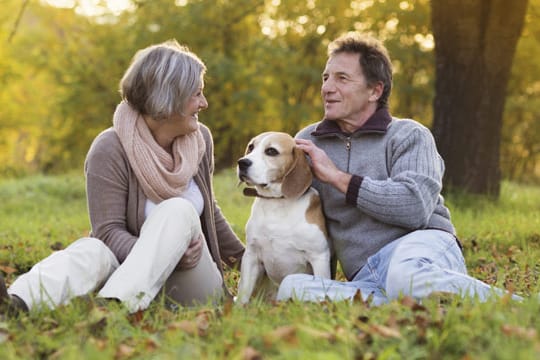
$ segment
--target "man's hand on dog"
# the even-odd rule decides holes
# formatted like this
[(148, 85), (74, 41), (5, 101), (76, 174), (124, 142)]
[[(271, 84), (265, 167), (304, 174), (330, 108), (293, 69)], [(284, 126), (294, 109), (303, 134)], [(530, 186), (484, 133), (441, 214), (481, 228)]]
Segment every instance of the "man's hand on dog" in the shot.
[(331, 184), (343, 193), (346, 193), (350, 181), (352, 177), (352, 175), (339, 170), (325, 152), (314, 144), (311, 140), (295, 139), (297, 147), (304, 151), (311, 159), (311, 165), (313, 173), (320, 181)]

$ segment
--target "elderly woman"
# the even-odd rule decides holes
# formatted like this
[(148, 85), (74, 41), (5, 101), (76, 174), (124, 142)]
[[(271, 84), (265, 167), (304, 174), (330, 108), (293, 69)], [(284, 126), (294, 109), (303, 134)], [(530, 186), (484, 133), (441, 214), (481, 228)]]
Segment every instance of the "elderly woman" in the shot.
[(85, 166), (88, 208), (92, 229), (90, 237), (80, 239), (38, 263), (27, 273), (17, 278), (6, 292), (4, 280), (0, 278), (0, 301), (4, 310), (27, 309), (43, 304), (53, 307), (98, 289), (98, 297), (120, 300), (131, 312), (145, 309), (161, 290), (174, 302), (185, 305), (216, 300), (228, 293), (223, 281), (223, 263), (232, 265), (240, 261), (244, 247), (232, 230), (216, 203), (212, 188), (213, 160), (213, 141), (209, 129), (198, 122), (198, 113), (209, 106), (203, 93), (205, 66), (198, 57), (173, 40), (138, 51), (120, 83), (122, 99), (113, 116), (113, 126), (97, 136), (88, 153)]

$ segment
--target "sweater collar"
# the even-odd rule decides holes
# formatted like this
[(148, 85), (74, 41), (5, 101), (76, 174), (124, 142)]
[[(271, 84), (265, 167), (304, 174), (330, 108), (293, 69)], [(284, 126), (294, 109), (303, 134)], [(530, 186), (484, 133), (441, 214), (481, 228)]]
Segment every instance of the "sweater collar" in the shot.
[(316, 128), (311, 135), (316, 136), (321, 136), (333, 134), (340, 134), (348, 136), (356, 134), (372, 132), (381, 133), (386, 133), (388, 127), (392, 120), (392, 118), (387, 108), (380, 108), (373, 114), (368, 119), (363, 125), (352, 134), (344, 132), (341, 130), (335, 121), (324, 119)]

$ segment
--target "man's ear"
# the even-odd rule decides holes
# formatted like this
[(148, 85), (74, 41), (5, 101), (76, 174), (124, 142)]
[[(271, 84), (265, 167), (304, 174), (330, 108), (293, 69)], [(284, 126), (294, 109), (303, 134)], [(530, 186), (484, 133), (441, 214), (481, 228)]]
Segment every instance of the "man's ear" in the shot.
[(312, 181), (313, 175), (305, 154), (303, 150), (295, 147), (293, 151), (294, 160), (290, 168), (283, 179), (282, 186), (282, 192), (285, 198), (297, 198), (304, 194), (311, 185)]
[(373, 102), (377, 102), (380, 97), (381, 97), (384, 90), (384, 85), (381, 81), (377, 82), (371, 87), (372, 93), (369, 98), (369, 101)]

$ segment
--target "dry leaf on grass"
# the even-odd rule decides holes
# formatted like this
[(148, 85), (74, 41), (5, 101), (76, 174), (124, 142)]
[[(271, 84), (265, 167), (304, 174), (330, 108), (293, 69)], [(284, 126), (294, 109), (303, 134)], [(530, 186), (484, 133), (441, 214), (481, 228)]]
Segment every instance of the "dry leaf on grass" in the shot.
[(159, 345), (155, 339), (151, 338), (146, 338), (145, 341), (145, 349), (148, 351), (153, 351), (160, 347), (159, 346)]
[(242, 352), (242, 359), (247, 360), (260, 360), (262, 359), (262, 355), (255, 349), (251, 347), (247, 346)]
[(537, 336), (537, 332), (536, 329), (532, 328), (526, 328), (518, 326), (505, 324), (501, 326), (501, 329), (504, 334), (508, 336), (515, 336), (519, 338), (530, 340), (534, 340)]
[(400, 301), (401, 304), (409, 308), (413, 311), (427, 311), (426, 307), (420, 304), (413, 298), (409, 296), (404, 296)]
[(130, 323), (134, 326), (135, 326), (139, 325), (142, 321), (144, 317), (144, 310), (140, 310), (133, 313), (128, 316), (129, 318)]
[(377, 334), (383, 337), (390, 338), (401, 338), (401, 334), (400, 334), (399, 330), (382, 325), (372, 324), (369, 329), (372, 333)]
[(297, 335), (297, 328), (292, 325), (286, 325), (277, 328), (263, 336), (264, 343), (268, 347), (270, 347), (277, 342), (282, 341), (295, 346), (298, 342)]
[(135, 349), (132, 347), (128, 345), (124, 344), (120, 344), (117, 349), (115, 356), (115, 359), (123, 359), (131, 357), (135, 352)]
[(207, 333), (210, 326), (210, 322), (207, 316), (203, 315), (199, 315), (193, 320), (184, 320), (170, 323), (168, 326), (168, 330), (172, 331), (176, 330), (180, 330), (184, 332), (189, 335), (196, 336), (194, 335), (201, 336), (205, 336)]
[(17, 269), (6, 265), (0, 265), (0, 270), (4, 272), (5, 274), (9, 275), (14, 273), (18, 270)]
[(213, 310), (208, 309), (204, 309), (200, 311), (196, 315), (195, 319), (199, 332), (199, 336), (205, 336), (207, 333), (210, 326), (212, 315), (213, 317)]
[(172, 331), (176, 330), (180, 330), (188, 334), (189, 335), (193, 335), (198, 334), (198, 330), (197, 323), (194, 321), (187, 320), (184, 320), (180, 321), (171, 323), (168, 325), (168, 329)]
[(336, 337), (335, 333), (333, 333), (316, 329), (306, 326), (301, 326), (299, 329), (306, 334), (316, 339), (321, 339), (326, 340), (332, 343), (336, 342)]

